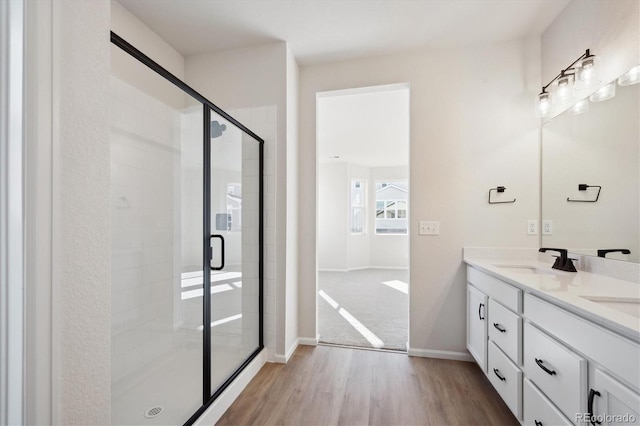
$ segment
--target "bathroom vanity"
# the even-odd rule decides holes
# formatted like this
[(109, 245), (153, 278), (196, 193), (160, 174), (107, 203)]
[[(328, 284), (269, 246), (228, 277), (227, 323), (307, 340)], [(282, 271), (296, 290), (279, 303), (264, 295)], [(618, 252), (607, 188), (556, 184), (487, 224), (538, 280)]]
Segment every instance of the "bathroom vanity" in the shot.
[(575, 273), (553, 270), (550, 263), (534, 260), (496, 260), (464, 256), (467, 267), (467, 348), (514, 415), (522, 424), (540, 426), (580, 424), (640, 424), (640, 284), (582, 271)]

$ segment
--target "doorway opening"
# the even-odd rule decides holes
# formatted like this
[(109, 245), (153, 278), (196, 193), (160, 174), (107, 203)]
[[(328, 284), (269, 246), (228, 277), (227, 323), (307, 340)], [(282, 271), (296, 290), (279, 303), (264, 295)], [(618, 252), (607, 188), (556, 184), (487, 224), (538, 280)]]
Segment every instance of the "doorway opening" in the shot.
[(409, 319), (409, 84), (388, 85), (317, 93), (318, 183), (317, 239), (318, 267), (317, 302), (319, 343), (383, 350), (407, 351)]

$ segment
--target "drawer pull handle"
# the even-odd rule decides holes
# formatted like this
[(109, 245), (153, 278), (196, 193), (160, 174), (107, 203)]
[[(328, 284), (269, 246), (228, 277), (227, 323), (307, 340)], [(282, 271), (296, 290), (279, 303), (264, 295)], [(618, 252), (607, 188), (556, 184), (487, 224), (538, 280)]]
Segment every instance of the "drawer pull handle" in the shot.
[(482, 316), (481, 311), (484, 306), (485, 306), (482, 302), (481, 304), (480, 302), (478, 310), (478, 315), (480, 320), (484, 320), (485, 318), (486, 317)]
[(544, 360), (536, 358), (535, 359), (536, 364), (548, 374), (551, 375), (556, 375), (556, 374), (555, 370), (550, 370), (543, 365)]
[(601, 424), (601, 422), (597, 420), (594, 421), (594, 417), (593, 406), (594, 397), (596, 396), (600, 397), (601, 396), (600, 392), (597, 391), (593, 389), (590, 389), (588, 399), (588, 409), (589, 419), (590, 423), (594, 426), (597, 424)]
[(537, 420), (534, 420), (535, 426), (543, 426), (543, 423)]
[(495, 375), (502, 381), (506, 381), (506, 378), (500, 375), (500, 373), (498, 369), (494, 368), (493, 370)]
[(493, 326), (502, 333), (506, 332), (506, 329), (499, 324), (497, 323), (493, 323)]

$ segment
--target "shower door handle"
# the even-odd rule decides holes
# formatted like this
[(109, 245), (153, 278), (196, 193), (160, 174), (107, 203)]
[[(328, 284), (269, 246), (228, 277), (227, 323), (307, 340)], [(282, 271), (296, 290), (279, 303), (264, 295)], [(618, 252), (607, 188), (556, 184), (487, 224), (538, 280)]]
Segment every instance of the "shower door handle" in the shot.
[(211, 240), (214, 238), (219, 238), (221, 243), (220, 259), (221, 261), (220, 265), (216, 267), (217, 266), (211, 266), (210, 264), (210, 269), (213, 270), (221, 270), (224, 268), (225, 264), (225, 242), (223, 236), (219, 234), (214, 234), (210, 235), (210, 250), (211, 254), (210, 259), (210, 263), (213, 259), (213, 250), (211, 247)]

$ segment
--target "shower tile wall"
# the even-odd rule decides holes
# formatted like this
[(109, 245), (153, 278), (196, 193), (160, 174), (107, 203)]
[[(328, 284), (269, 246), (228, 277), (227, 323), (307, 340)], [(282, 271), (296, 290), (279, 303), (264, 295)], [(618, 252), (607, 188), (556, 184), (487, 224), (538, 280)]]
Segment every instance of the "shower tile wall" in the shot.
[(120, 80), (112, 77), (111, 86), (112, 105), (111, 158), (112, 189), (111, 194), (112, 250), (112, 379), (115, 383), (170, 351), (172, 346), (174, 314), (174, 283), (179, 283), (179, 269), (174, 266), (174, 226), (179, 217), (174, 211), (174, 196), (179, 195), (174, 189), (174, 162), (180, 134), (178, 134), (180, 113)]
[(228, 110), (229, 114), (245, 125), (264, 140), (264, 225), (263, 229), (264, 235), (264, 259), (263, 263), (264, 269), (264, 300), (263, 304), (264, 310), (264, 344), (270, 361), (275, 360), (275, 294), (276, 282), (275, 278), (276, 260), (275, 219), (276, 215), (275, 154), (276, 126), (277, 111), (275, 105), (242, 109)]

